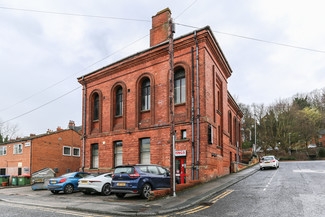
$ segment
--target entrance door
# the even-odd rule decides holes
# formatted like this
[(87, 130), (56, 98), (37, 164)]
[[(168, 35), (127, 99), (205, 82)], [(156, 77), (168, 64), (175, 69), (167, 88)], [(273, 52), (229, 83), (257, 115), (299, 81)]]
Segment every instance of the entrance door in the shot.
[(176, 160), (175, 164), (176, 162), (176, 183), (178, 184), (182, 184), (186, 183), (186, 159), (185, 157), (183, 158), (178, 158), (174, 159)]
[(230, 159), (229, 172), (230, 174), (232, 171), (232, 152), (230, 152)]

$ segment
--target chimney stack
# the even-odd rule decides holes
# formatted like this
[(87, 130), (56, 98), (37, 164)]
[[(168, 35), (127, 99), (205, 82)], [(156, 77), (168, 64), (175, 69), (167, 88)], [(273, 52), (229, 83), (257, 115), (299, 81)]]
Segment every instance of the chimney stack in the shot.
[(74, 129), (75, 127), (75, 122), (72, 120), (70, 120), (68, 126), (69, 129)]
[(150, 47), (154, 46), (168, 40), (168, 21), (171, 16), (171, 12), (169, 8), (167, 8), (159, 12), (154, 16), (152, 18), (152, 28), (150, 31)]

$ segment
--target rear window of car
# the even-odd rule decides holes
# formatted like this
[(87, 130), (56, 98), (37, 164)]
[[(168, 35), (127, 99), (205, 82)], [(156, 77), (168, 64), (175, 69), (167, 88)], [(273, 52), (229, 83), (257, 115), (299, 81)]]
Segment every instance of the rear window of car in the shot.
[(132, 174), (134, 173), (134, 168), (132, 167), (119, 167), (117, 168), (116, 168), (114, 172), (115, 174), (119, 173)]
[(273, 160), (275, 158), (271, 157), (263, 157), (262, 160), (267, 160), (265, 161), (269, 160)]
[(76, 173), (68, 173), (61, 176), (62, 177), (74, 177)]

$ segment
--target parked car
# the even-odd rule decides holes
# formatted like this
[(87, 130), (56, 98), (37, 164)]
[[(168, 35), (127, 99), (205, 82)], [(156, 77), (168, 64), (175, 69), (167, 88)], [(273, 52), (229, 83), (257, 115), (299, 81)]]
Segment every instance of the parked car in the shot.
[(68, 173), (61, 176), (62, 177), (55, 178), (51, 178), (49, 181), (48, 190), (50, 190), (53, 194), (57, 194), (61, 191), (62, 191), (67, 194), (73, 193), (73, 192), (78, 190), (78, 180), (90, 174), (91, 173), (81, 172), (71, 172), (73, 173)]
[(112, 193), (115, 193), (118, 198), (123, 198), (127, 194), (139, 194), (143, 198), (148, 198), (150, 194), (150, 191), (158, 189), (169, 188), (170, 186), (170, 174), (168, 170), (158, 165), (153, 165), (124, 165), (116, 167), (114, 172), (112, 176)]
[(275, 156), (265, 156), (261, 158), (259, 165), (260, 165), (260, 169), (263, 170), (265, 168), (275, 168), (275, 169), (279, 168), (279, 163), (277, 159), (276, 160)]
[(101, 194), (106, 196), (110, 194), (111, 193), (111, 189), (112, 173), (106, 173), (104, 174), (92, 174), (81, 179), (79, 179), (78, 184), (78, 189), (85, 194), (91, 194), (92, 192), (97, 193), (101, 193)]

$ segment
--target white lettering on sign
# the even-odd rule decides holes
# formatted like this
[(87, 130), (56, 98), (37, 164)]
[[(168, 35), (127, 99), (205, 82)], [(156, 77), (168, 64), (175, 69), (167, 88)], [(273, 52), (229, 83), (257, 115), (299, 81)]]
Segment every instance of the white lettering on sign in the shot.
[(175, 153), (176, 158), (177, 157), (182, 156), (186, 156), (186, 150), (176, 150)]

